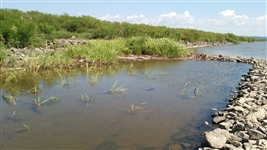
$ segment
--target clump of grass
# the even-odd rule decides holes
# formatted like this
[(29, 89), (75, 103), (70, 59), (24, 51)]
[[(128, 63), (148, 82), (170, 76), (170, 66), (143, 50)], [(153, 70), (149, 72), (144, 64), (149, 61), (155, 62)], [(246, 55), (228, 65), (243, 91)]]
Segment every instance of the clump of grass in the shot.
[(181, 95), (184, 96), (188, 95), (187, 96), (189, 95), (190, 97), (190, 95), (187, 89), (186, 90), (187, 85), (191, 82), (186, 82), (188, 83), (185, 83), (183, 88), (182, 91)]
[(45, 104), (49, 104), (58, 102), (59, 101), (59, 97), (55, 96), (52, 96), (42, 101), (41, 100), (39, 96), (36, 101), (36, 99), (34, 99), (34, 105), (37, 107), (39, 107)]
[(128, 73), (133, 76), (136, 72), (136, 70), (133, 65), (133, 63), (131, 63), (127, 66), (128, 70)]
[(153, 73), (149, 70), (146, 70), (142, 72), (146, 75), (147, 80), (148, 79), (156, 79), (153, 77)]
[(157, 38), (157, 39), (149, 37), (134, 37), (126, 39), (126, 43), (127, 51), (124, 51), (124, 54), (145, 55), (155, 55), (168, 57), (170, 58), (187, 56), (189, 54), (187, 48), (182, 44), (176, 41), (166, 38)]
[(95, 104), (93, 103), (97, 100), (96, 99), (95, 95), (93, 95), (89, 96), (88, 94), (84, 92), (85, 93), (82, 93), (81, 97), (82, 101), (86, 103), (86, 105), (87, 107), (89, 102), (90, 103)]
[[(130, 114), (134, 115), (138, 113), (140, 113), (141, 110), (146, 109), (144, 107), (136, 106), (134, 104), (134, 103), (130, 105), (130, 109), (126, 109)], [(139, 105), (147, 104), (148, 103), (144, 102)]]
[(194, 93), (195, 95), (202, 94), (203, 91), (199, 88), (202, 87), (206, 84), (203, 84), (200, 80), (196, 85), (194, 91)]
[(95, 73), (97, 74), (93, 74), (90, 81), (90, 84), (94, 85), (95, 84), (100, 81), (98, 80), (99, 76), (99, 73)]
[(108, 91), (110, 93), (125, 93), (126, 90), (128, 90), (128, 88), (123, 88), (123, 83), (121, 86), (117, 86), (117, 84), (118, 80), (116, 81), (115, 81), (113, 85), (112, 85)]
[(37, 93), (41, 92), (41, 91), (40, 87), (36, 86), (34, 86), (34, 87), (28, 90), (27, 93)]
[(30, 130), (30, 127), (24, 123), (23, 122), (20, 128), (21, 129), (17, 129), (15, 130), (25, 131)]
[(15, 110), (12, 115), (9, 119), (10, 121), (15, 115)]
[(13, 103), (11, 104), (16, 105), (17, 98), (16, 97), (9, 94), (5, 95), (2, 95), (3, 98), (7, 104)]

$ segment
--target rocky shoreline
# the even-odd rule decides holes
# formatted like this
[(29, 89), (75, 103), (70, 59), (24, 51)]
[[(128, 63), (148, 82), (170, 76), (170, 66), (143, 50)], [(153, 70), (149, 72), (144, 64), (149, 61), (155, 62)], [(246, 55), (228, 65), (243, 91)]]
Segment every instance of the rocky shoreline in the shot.
[(219, 125), (215, 130), (211, 131), (204, 132), (205, 137), (206, 141), (206, 147), (199, 148), (199, 150), (209, 150), (213, 149), (228, 150), (266, 150), (267, 148), (267, 64), (266, 60), (259, 60), (251, 58), (240, 58), (242, 57), (233, 58), (226, 56), (219, 55), (217, 56), (212, 56), (204, 54), (198, 54), (193, 57), (200, 60), (227, 61), (244, 63), (248, 63), (252, 65), (247, 74), (241, 77), (241, 81), (237, 87), (237, 91), (234, 91), (234, 95), (231, 95), (231, 99), (228, 99), (229, 103), (225, 109), (217, 112), (212, 115), (214, 124)]
[[(194, 54), (182, 60), (217, 61), (226, 62), (246, 63), (252, 65), (247, 74), (241, 77), (241, 81), (237, 87), (236, 86), (237, 90), (231, 95), (231, 99), (226, 99), (229, 103), (224, 110), (215, 112), (212, 116), (214, 125), (219, 126), (212, 131), (208, 131), (204, 132), (205, 138), (205, 143), (202, 144), (206, 146), (198, 149), (200, 150), (267, 150), (267, 60), (260, 60), (252, 58), (234, 57), (219, 55), (211, 55), (205, 54), (199, 53), (201, 54)], [(121, 60), (128, 61), (159, 60), (167, 59), (167, 58), (148, 56), (130, 56), (126, 57), (120, 57)], [(209, 124), (205, 121), (206, 125)], [(176, 58), (175, 60), (181, 60)]]

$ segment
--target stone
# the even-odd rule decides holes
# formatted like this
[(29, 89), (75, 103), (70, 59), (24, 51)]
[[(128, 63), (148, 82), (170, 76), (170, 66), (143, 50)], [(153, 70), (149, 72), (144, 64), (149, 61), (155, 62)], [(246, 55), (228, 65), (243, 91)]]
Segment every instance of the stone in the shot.
[(242, 138), (242, 141), (246, 141), (246, 143), (249, 139), (249, 136), (246, 131), (236, 131), (234, 134), (239, 137)]
[(218, 116), (213, 118), (213, 122), (216, 123), (216, 124), (221, 122), (225, 120), (225, 116)]
[(232, 126), (235, 121), (233, 120), (228, 120), (227, 122), (223, 122), (219, 123), (219, 126), (224, 129), (228, 130), (231, 128), (229, 127), (233, 127)]
[(246, 150), (250, 150), (251, 149), (253, 145), (251, 143), (245, 142), (247, 143), (243, 143), (243, 145), (245, 149)]
[(243, 150), (243, 148), (241, 147), (238, 148), (233, 145), (229, 144), (225, 144), (225, 146), (223, 146), (229, 150)]
[(243, 130), (245, 125), (242, 123), (239, 122), (235, 125), (234, 125), (233, 129), (236, 131), (242, 131)]
[(250, 138), (251, 139), (255, 140), (260, 139), (262, 139), (266, 137), (266, 135), (259, 131), (254, 129), (252, 129), (248, 130), (248, 131)]
[(226, 143), (227, 138), (223, 135), (223, 131), (224, 132), (226, 131), (219, 128), (216, 129), (212, 131), (206, 132), (204, 132), (207, 143), (213, 148), (222, 148)]

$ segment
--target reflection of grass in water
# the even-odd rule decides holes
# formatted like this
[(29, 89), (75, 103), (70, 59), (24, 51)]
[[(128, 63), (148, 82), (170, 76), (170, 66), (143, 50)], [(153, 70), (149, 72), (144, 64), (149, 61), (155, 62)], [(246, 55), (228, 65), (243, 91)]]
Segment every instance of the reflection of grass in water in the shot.
[(16, 97), (9, 94), (5, 95), (2, 95), (3, 98), (7, 104), (13, 103), (11, 104), (16, 105), (17, 98)]
[(194, 94), (197, 95), (197, 94), (201, 94), (204, 92), (199, 88), (202, 87), (206, 84), (203, 84), (200, 80), (196, 85), (194, 90)]
[(187, 89), (187, 87), (190, 82), (185, 83), (183, 88), (182, 91), (181, 95), (184, 96), (188, 96), (195, 97), (195, 96), (203, 93), (202, 89), (199, 88), (202, 87), (206, 84), (203, 84), (200, 80), (195, 86), (194, 90), (193, 93), (194, 91), (194, 96), (191, 95)]
[(15, 110), (12, 115), (8, 120), (11, 120), (15, 115)]
[(89, 96), (88, 94), (84, 92), (81, 96), (82, 101), (86, 103), (86, 105), (87, 107), (89, 102), (93, 104), (95, 102), (96, 98), (96, 96), (94, 95)]
[(146, 70), (142, 72), (146, 75), (147, 80), (148, 79), (156, 79), (153, 77), (153, 73), (149, 70)]
[(34, 87), (27, 91), (27, 93), (37, 93), (41, 92), (41, 91), (40, 87), (36, 86), (34, 86)]
[(15, 129), (21, 131), (25, 131), (30, 130), (30, 127), (24, 123), (22, 123), (22, 127), (21, 125), (20, 129)]
[(59, 74), (60, 79), (59, 83), (58, 81), (59, 86), (65, 88), (63, 87), (68, 87), (69, 86), (71, 82), (75, 83), (79, 82), (77, 80), (73, 79), (71, 75), (67, 74), (69, 75), (66, 77), (63, 76), (59, 71), (59, 69), (54, 68), (54, 71), (57, 72), (58, 76)]
[(133, 63), (132, 63), (127, 66), (128, 70), (128, 73), (131, 75), (135, 75), (136, 71), (136, 70), (133, 65)]
[(128, 88), (123, 88), (122, 85), (123, 87), (123, 83), (121, 86), (117, 86), (117, 84), (118, 80), (116, 81), (115, 81), (113, 85), (112, 85), (108, 91), (108, 92), (113, 93), (125, 93), (126, 90), (128, 90)]
[(186, 82), (188, 83), (185, 83), (183, 88), (182, 91), (181, 95), (183, 96), (187, 96), (185, 95), (189, 96), (190, 96), (190, 95), (187, 89), (186, 90), (187, 85), (191, 82)]
[(42, 101), (41, 100), (39, 96), (36, 101), (36, 99), (34, 99), (34, 105), (37, 107), (39, 107), (45, 104), (49, 104), (58, 102), (59, 101), (59, 97), (55, 96), (52, 96)]
[(99, 73), (95, 73), (97, 74), (92, 75), (90, 82), (90, 84), (94, 85), (95, 84), (100, 81), (98, 79), (99, 77)]

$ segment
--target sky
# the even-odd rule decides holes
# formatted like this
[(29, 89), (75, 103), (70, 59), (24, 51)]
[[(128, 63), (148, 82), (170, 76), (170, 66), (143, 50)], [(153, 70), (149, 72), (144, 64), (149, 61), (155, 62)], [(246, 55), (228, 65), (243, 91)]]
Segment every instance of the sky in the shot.
[(34, 10), (45, 13), (62, 15), (61, 14), (66, 13), (72, 16), (79, 16), (83, 15), (90, 16), (103, 20), (111, 21), (135, 23), (136, 24), (147, 24), (157, 26), (165, 26), (175, 28), (189, 28), (220, 33), (232, 33), (241, 36), (267, 36), (266, 23), (267, 19), (266, 4), (267, 4), (266, 0), (205, 0), (207, 1), (199, 0), (167, 0), (165, 1), (155, 0), (80, 0), (22, 0), (1, 0), (1, 8), (18, 9), (25, 12)]

